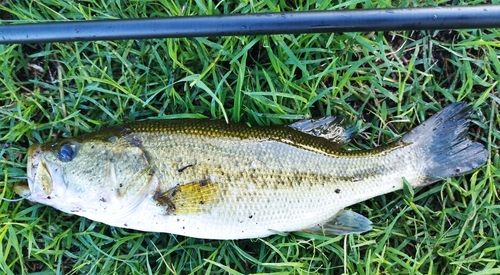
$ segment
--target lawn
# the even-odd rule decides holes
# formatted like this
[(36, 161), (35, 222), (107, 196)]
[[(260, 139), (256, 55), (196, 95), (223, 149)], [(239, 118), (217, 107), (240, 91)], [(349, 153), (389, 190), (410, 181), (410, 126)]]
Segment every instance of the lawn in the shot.
[[(112, 227), (27, 201), (15, 202), (0, 201), (0, 273), (11, 274), (254, 274), (500, 274), (500, 206), (497, 191), (500, 186), (499, 156), (500, 136), (500, 29), (471, 29), (461, 30), (284, 35), (55, 43), (0, 46), (0, 142), (1, 146), (0, 195), (6, 198), (16, 198), (11, 186), (26, 181), (26, 151), (30, 144), (79, 135), (113, 125), (143, 119), (212, 118), (239, 121), (254, 125), (286, 124), (305, 117), (341, 116), (358, 123), (362, 131), (348, 147), (354, 150), (372, 148), (395, 140), (445, 106), (457, 101), (465, 101), (474, 106), (470, 137), (487, 146), (491, 156), (485, 165), (472, 174), (444, 180), (431, 186), (413, 190), (408, 189), (377, 197), (350, 207), (373, 220), (374, 229), (368, 233), (343, 236), (324, 236), (298, 232), (257, 239), (230, 241), (204, 240), (162, 233), (148, 233)], [(60, 1), (4, 1), (0, 7), (0, 19), (30, 22), (75, 19), (104, 19), (311, 10), (406, 7), (461, 4), (466, 1), (270, 1), (215, 2), (205, 1)]]

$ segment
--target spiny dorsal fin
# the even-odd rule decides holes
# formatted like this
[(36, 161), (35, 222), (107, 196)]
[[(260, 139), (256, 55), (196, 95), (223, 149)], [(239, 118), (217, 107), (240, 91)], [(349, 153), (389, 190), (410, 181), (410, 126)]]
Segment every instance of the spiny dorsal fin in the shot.
[(341, 144), (347, 144), (351, 139), (357, 131), (357, 127), (355, 125), (346, 127), (345, 122), (343, 118), (339, 118), (332, 116), (328, 116), (317, 119), (305, 119), (297, 121), (287, 126), (294, 129), (305, 133), (311, 135), (327, 139), (333, 142)]
[(314, 227), (305, 230), (305, 231), (318, 233), (326, 235), (343, 235), (355, 233), (362, 233), (368, 231), (372, 229), (371, 225), (372, 223), (369, 219), (351, 210), (341, 210), (328, 221), (323, 224), (318, 225)]

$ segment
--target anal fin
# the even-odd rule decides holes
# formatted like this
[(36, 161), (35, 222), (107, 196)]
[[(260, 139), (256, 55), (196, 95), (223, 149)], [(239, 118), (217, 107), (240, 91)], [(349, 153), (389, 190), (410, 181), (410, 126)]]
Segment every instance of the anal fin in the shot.
[(372, 229), (371, 225), (372, 223), (369, 219), (351, 210), (341, 210), (328, 221), (324, 223), (314, 227), (305, 230), (305, 231), (318, 233), (326, 235), (343, 235), (355, 233), (362, 233), (368, 231)]

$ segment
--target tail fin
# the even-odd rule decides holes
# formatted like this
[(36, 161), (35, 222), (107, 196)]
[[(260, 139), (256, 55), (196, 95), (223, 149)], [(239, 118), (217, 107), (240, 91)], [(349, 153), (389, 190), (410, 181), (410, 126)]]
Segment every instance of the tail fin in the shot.
[(469, 117), (472, 109), (462, 102), (460, 103), (455, 103), (445, 108), (403, 137), (402, 141), (414, 144), (414, 146), (419, 146), (423, 152), (423, 156), (429, 156), (424, 160), (428, 179), (432, 182), (445, 178), (463, 174), (475, 169), (485, 163), (489, 156), (488, 152), (481, 143), (474, 142), (467, 138), (467, 133), (469, 126)]

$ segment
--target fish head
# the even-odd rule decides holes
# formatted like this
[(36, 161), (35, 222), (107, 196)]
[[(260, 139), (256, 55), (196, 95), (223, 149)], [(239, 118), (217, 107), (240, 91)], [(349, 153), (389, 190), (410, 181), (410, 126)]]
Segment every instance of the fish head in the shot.
[(86, 141), (71, 139), (66, 139), (57, 142), (31, 145), (28, 151), (27, 171), (28, 181), (28, 186), (18, 192), (28, 196), (29, 200), (51, 206), (65, 212), (74, 213), (85, 216), (85, 213), (98, 213), (110, 205), (105, 204), (114, 193), (116, 186), (122, 184), (117, 182), (115, 168), (131, 160), (121, 159), (114, 164), (112, 158), (117, 148), (101, 141)]
[(99, 159), (104, 153), (94, 146), (93, 157), (89, 157), (88, 152), (93, 143), (82, 143), (69, 139), (58, 142), (43, 144), (35, 144), (29, 147), (28, 152), (27, 174), (28, 176), (28, 190), (24, 190), (24, 194), (29, 194), (28, 200), (41, 203), (55, 207), (66, 212), (74, 212), (85, 211), (85, 205), (96, 199), (95, 193), (88, 193), (91, 191), (97, 191), (105, 186), (104, 181), (106, 180), (105, 169), (102, 169), (102, 163)]
[(28, 181), (28, 187), (18, 188), (18, 193), (32, 201), (49, 205), (62, 211), (88, 217), (92, 219), (115, 216), (119, 213), (126, 214), (133, 209), (147, 195), (154, 191), (158, 182), (144, 150), (126, 139), (113, 136), (109, 138), (91, 138), (67, 139), (50, 143), (32, 145), (28, 150), (28, 163), (27, 167)]

